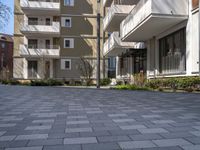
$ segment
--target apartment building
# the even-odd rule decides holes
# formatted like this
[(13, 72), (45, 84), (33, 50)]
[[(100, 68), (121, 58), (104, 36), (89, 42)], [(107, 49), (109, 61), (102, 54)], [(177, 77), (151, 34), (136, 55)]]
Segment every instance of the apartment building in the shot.
[[(83, 59), (89, 62), (92, 67), (94, 67), (93, 78), (96, 78), (97, 37), (97, 1), (89, 0), (15, 0), (15, 17), (14, 46), (14, 78), (19, 79), (41, 79), (48, 78), (72, 80), (79, 80), (82, 76), (80, 69)], [(101, 46), (102, 48), (102, 41)]]
[[(104, 44), (104, 55), (117, 57), (119, 59), (118, 64), (120, 64), (117, 69), (126, 68), (125, 74), (129, 75), (142, 71), (146, 73), (148, 78), (168, 77), (187, 76), (193, 76), (198, 75), (199, 71), (199, 17), (198, 0), (144, 0), (134, 1), (135, 3), (131, 4), (129, 0), (121, 0), (121, 5), (124, 1), (129, 5), (133, 6), (132, 10), (128, 12), (127, 16), (125, 18), (122, 14), (119, 10), (115, 13), (115, 11), (112, 11), (112, 16), (123, 16), (124, 18), (120, 20), (119, 18), (114, 24), (117, 25), (117, 21), (121, 22), (118, 26), (119, 30), (118, 36), (119, 34), (118, 44), (114, 34), (112, 34), (109, 42)], [(110, 4), (117, 1), (105, 0), (103, 5), (111, 9), (115, 6)], [(108, 32), (113, 32), (113, 30), (117, 30), (116, 27), (107, 26)], [(130, 47), (124, 47), (123, 43), (130, 43), (132, 42), (136, 44), (134, 49), (134, 45), (129, 45)], [(132, 50), (138, 48), (137, 52), (140, 53), (137, 57)], [(118, 49), (114, 48), (113, 40), (114, 38)], [(124, 73), (120, 72), (120, 77), (123, 77)], [(137, 46), (139, 42), (144, 46)], [(112, 17), (113, 22), (115, 17)], [(103, 23), (106, 24), (106, 19)]]
[(7, 79), (12, 78), (13, 70), (13, 56), (12, 58), (13, 54), (13, 37), (12, 35), (4, 34), (0, 33), (0, 79)]
[(103, 51), (104, 56), (108, 57), (109, 58), (115, 58), (116, 64), (116, 78), (121, 79), (129, 80), (132, 76), (132, 74), (140, 72), (140, 68), (146, 71), (146, 50), (144, 45), (141, 41), (137, 43), (133, 41), (127, 42), (125, 40), (125, 42), (121, 40), (120, 30), (120, 26), (121, 22), (125, 19), (134, 8), (139, 1), (140, 0), (104, 0), (103, 3), (104, 9), (104, 13), (103, 26), (104, 32), (108, 34), (108, 39), (105, 41)]

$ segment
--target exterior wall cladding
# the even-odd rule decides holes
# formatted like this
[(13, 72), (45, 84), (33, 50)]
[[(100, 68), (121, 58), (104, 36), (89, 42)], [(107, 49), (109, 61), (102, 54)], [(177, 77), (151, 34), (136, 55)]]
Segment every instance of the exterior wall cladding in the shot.
[[(95, 68), (93, 72), (93, 78), (96, 79), (96, 68), (97, 30), (97, 1), (85, 0), (15, 0), (15, 14), (14, 49), (14, 71), (13, 76), (17, 79), (42, 79), (49, 78), (71, 80), (78, 80), (82, 77), (79, 67), (83, 63), (81, 60), (83, 57), (85, 61), (89, 61), (91, 65)], [(101, 48), (103, 48), (103, 41), (102, 43), (103, 31), (101, 37)], [(103, 66), (101, 75), (103, 76)], [(102, 59), (102, 64), (104, 64)]]
[[(102, 57), (114, 61), (108, 63), (113, 65), (116, 61), (116, 78), (121, 79), (133, 80), (133, 74), (144, 72), (148, 78), (187, 76), (194, 76), (199, 74), (199, 17), (198, 0), (105, 0), (101, 0), (101, 9), (102, 19), (101, 24), (102, 28), (101, 39)], [(41, 78), (72, 79), (80, 79), (81, 75), (79, 70), (80, 58), (84, 57), (95, 66), (96, 62), (96, 42), (97, 38), (96, 27), (97, 27), (96, 20), (97, 1), (85, 0), (40, 0), (15, 0), (15, 23), (14, 46), (14, 78), (23, 79)], [(105, 61), (102, 61), (102, 75), (106, 76), (107, 69)]]
[[(125, 0), (104, 0), (103, 4), (104, 10), (104, 16), (103, 25), (105, 33), (109, 32), (110, 37), (108, 39), (104, 44), (103, 54), (107, 57), (116, 57), (117, 62), (116, 64), (117, 69), (116, 74), (118, 79), (126, 79), (130, 81), (134, 80), (132, 75), (137, 73), (144, 72), (147, 76), (147, 78), (172, 77), (187, 76), (197, 76), (199, 72), (199, 6), (198, 0), (131, 0), (133, 1)], [(128, 10), (128, 6), (132, 6), (132, 9)]]

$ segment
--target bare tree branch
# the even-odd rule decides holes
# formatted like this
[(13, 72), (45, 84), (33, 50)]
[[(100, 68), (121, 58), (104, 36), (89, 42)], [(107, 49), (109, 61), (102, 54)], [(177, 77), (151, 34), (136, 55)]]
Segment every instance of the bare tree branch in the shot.
[(0, 1), (0, 28), (3, 29), (4, 29), (9, 21), (11, 13), (11, 8), (3, 3), (3, 2)]

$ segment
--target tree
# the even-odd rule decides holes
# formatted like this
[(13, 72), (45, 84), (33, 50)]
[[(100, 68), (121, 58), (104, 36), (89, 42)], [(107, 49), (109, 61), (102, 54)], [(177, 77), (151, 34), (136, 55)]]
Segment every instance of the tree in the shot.
[(80, 63), (78, 67), (79, 70), (81, 75), (85, 81), (85, 82), (87, 86), (91, 84), (92, 80), (93, 72), (95, 68), (96, 67), (92, 66), (90, 62), (85, 58), (81, 57), (80, 59)]
[(11, 13), (11, 8), (5, 4), (0, 0), (0, 27), (1, 29), (5, 28), (5, 27), (9, 21)]

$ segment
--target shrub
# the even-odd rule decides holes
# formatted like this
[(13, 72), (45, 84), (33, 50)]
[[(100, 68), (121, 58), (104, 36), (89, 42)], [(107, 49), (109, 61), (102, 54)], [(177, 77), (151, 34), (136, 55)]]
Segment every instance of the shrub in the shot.
[(113, 89), (122, 90), (151, 90), (147, 87), (140, 87), (136, 85), (119, 85), (117, 86)]
[(102, 86), (106, 86), (110, 84), (111, 83), (111, 79), (107, 78), (103, 78), (105, 79), (101, 79), (100, 83)]

